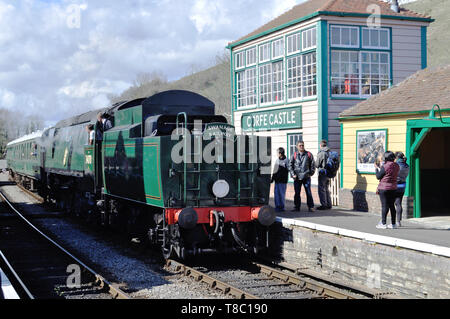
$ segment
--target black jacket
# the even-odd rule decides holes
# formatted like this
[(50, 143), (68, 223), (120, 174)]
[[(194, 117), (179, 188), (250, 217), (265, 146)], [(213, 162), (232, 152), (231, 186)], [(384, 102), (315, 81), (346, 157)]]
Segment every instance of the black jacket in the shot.
[(273, 172), (271, 180), (271, 182), (275, 181), (275, 183), (287, 183), (288, 181), (288, 175), (289, 169), (288, 171), (289, 164), (289, 160), (285, 157), (287, 156), (284, 156), (280, 159), (279, 157), (276, 161)]
[(407, 176), (408, 178), (410, 168), (408, 164), (403, 159), (399, 159), (397, 162), (398, 166), (399, 164), (400, 170), (397, 179), (397, 183), (400, 184), (405, 184), (406, 182)]
[(306, 151), (302, 154), (296, 151), (291, 157), (289, 167), (289, 169), (291, 176), (296, 175), (299, 181), (300, 180), (306, 179), (314, 175), (315, 171), (315, 163), (313, 155), (310, 152)]

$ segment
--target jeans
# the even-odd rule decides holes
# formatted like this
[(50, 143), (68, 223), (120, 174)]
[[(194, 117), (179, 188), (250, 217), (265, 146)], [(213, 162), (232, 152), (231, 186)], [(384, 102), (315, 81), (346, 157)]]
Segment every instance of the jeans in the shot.
[(385, 225), (386, 223), (387, 215), (390, 210), (391, 213), (391, 222), (393, 225), (396, 224), (396, 210), (395, 206), (396, 190), (379, 190), (379, 194), (382, 206), (382, 224)]
[(301, 195), (300, 197), (301, 192), (301, 188), (302, 184), (304, 186), (307, 198), (307, 204), (308, 208), (312, 208), (314, 207), (314, 203), (311, 190), (311, 177), (300, 180), (296, 179), (294, 182), (294, 186), (295, 192), (294, 201), (295, 207), (296, 209), (300, 209), (301, 205)]
[(287, 185), (286, 183), (275, 183), (274, 196), (275, 202), (275, 206), (277, 211), (283, 211), (285, 207), (285, 197), (286, 193)]
[(329, 192), (330, 179), (325, 175), (319, 175), (318, 182), (318, 192), (320, 200), (321, 206), (328, 208), (331, 208), (332, 206), (330, 191)]
[(402, 211), (403, 213), (402, 206), (402, 202), (405, 191), (405, 188), (398, 188), (396, 192), (395, 198), (395, 202), (396, 214), (397, 221), (401, 221), (402, 219)]

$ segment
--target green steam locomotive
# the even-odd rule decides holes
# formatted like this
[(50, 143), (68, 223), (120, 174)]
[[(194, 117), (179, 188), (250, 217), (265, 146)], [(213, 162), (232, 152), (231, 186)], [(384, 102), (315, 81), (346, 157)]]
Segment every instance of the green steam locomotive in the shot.
[[(10, 142), (7, 147), (7, 165), (12, 179), (37, 192), (47, 201), (72, 214), (83, 216), (89, 220), (125, 232), (135, 241), (148, 241), (161, 247), (165, 258), (176, 257), (182, 258), (214, 251), (225, 252), (241, 249), (254, 252), (268, 245), (268, 229), (275, 219), (274, 209), (269, 206), (271, 143), (270, 137), (250, 135), (235, 135), (233, 126), (229, 125), (223, 116), (214, 114), (214, 103), (206, 98), (193, 92), (174, 90), (159, 93), (149, 97), (114, 104), (110, 107), (82, 114), (62, 121), (40, 133)], [(96, 119), (99, 111), (113, 123), (111, 128), (105, 131)], [(93, 144), (89, 144), (86, 128), (89, 123), (93, 125), (98, 137)]]

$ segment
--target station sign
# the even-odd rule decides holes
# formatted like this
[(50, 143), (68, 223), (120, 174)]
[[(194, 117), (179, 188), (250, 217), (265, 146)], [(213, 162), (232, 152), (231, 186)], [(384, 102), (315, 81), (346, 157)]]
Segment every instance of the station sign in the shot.
[(301, 106), (294, 107), (270, 110), (257, 112), (245, 113), (242, 116), (241, 121), (242, 129), (245, 131), (249, 131), (253, 130), (257, 131), (277, 129), (280, 130), (288, 129), (301, 128), (302, 126)]

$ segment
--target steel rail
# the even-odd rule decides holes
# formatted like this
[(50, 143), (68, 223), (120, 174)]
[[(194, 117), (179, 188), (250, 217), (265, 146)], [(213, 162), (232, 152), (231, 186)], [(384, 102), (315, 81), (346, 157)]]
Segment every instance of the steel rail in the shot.
[(25, 187), (20, 184), (16, 183), (16, 187), (17, 186), (23, 191), (35, 199), (40, 203), (44, 203), (44, 199), (42, 197), (35, 193), (25, 188)]
[(95, 279), (94, 283), (107, 291), (115, 299), (130, 299), (130, 297), (124, 292), (113, 284), (109, 282), (103, 277), (88, 266), (64, 248), (56, 242), (50, 238), (42, 232), (23, 216), (13, 205), (3, 193), (0, 189), (0, 196), (4, 201), (14, 212), (18, 216), (30, 227), (35, 231), (42, 237), (52, 244), (58, 249), (82, 267), (86, 271), (92, 275)]
[[(338, 298), (342, 293), (342, 289), (346, 291), (350, 294), (359, 298), (364, 297), (374, 299), (401, 299), (401, 296), (393, 293), (370, 288), (357, 284), (348, 283), (336, 278), (331, 278), (330, 276), (308, 269), (297, 268), (292, 265), (283, 262), (275, 265), (278, 267), (286, 269), (295, 273), (291, 278), (297, 278), (302, 281), (309, 283), (312, 287), (316, 286), (321, 288), (323, 282), (326, 286), (332, 288), (326, 288), (325, 293), (330, 293), (334, 298)], [(304, 278), (300, 276), (305, 276), (313, 279)], [(268, 259), (263, 261), (271, 263)], [(263, 265), (263, 267), (269, 267), (264, 265)], [(281, 272), (285, 275), (287, 273)]]
[(173, 267), (177, 271), (182, 271), (184, 275), (192, 277), (196, 280), (206, 283), (211, 287), (222, 291), (223, 293), (231, 295), (239, 299), (259, 299), (259, 297), (249, 293), (237, 288), (232, 285), (222, 281), (214, 278), (195, 269), (185, 265), (179, 262), (174, 260), (168, 259), (166, 262), (166, 266), (170, 268)]
[[(258, 268), (262, 274), (264, 274), (269, 278), (279, 280), (288, 285), (298, 286), (302, 290), (307, 290), (315, 293), (314, 298), (326, 297), (338, 299), (362, 299), (368, 297), (355, 294), (345, 289), (341, 289), (327, 284), (318, 282), (305, 278), (298, 277), (260, 263), (253, 262), (252, 264)], [(183, 264), (181, 262), (169, 259), (166, 263), (166, 267), (173, 268), (178, 272), (182, 272), (185, 276), (189, 276), (198, 281), (204, 282), (210, 285), (211, 288), (216, 288), (239, 299), (260, 299), (260, 297), (256, 296), (225, 282), (216, 279), (197, 270)], [(283, 285), (278, 283), (270, 286), (278, 286)], [(250, 288), (254, 288), (252, 285)]]
[(16, 283), (13, 286), (17, 293), (17, 288), (21, 289), (20, 290), (20, 294), (22, 294), (28, 298), (29, 299), (34, 299), (34, 297), (30, 292), (26, 285), (25, 285), (7, 259), (2, 252), (1, 250), (0, 252), (0, 264), (3, 264), (6, 268), (7, 269), (3, 269), (5, 273), (9, 273), (12, 277), (13, 278), (8, 278), (11, 283), (11, 284)]
[(296, 285), (302, 288), (314, 291), (320, 295), (325, 297), (329, 297), (337, 299), (362, 299), (363, 297), (353, 293), (344, 289), (340, 289), (324, 283), (316, 282), (312, 280), (306, 278), (302, 278), (298, 276), (290, 274), (266, 265), (254, 262), (253, 264), (260, 269), (260, 271), (270, 277), (278, 279), (286, 283)]

